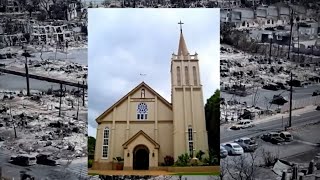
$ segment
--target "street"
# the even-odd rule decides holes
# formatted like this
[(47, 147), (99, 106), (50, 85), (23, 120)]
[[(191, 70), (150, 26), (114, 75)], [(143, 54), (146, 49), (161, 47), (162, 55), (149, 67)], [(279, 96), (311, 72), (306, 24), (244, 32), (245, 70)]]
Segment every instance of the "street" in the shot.
[[(231, 130), (229, 129), (230, 125), (226, 125), (220, 126), (220, 143), (225, 143), (243, 137), (249, 137), (258, 136), (264, 133), (271, 131), (283, 130), (283, 128), (285, 125), (289, 120), (288, 116), (287, 116), (283, 118), (283, 122), (282, 123), (282, 118), (277, 119), (260, 123), (255, 125), (255, 127), (246, 129), (236, 130)], [(309, 123), (320, 121), (320, 111), (313, 110), (315, 111), (311, 112), (310, 112), (298, 115), (293, 115), (292, 118), (292, 125), (293, 127)]]
[[(80, 178), (78, 177), (83, 177), (81, 178), (87, 177), (87, 164), (86, 162), (78, 163), (79, 160), (74, 160), (77, 162), (73, 163), (72, 163), (67, 166), (66, 167), (66, 163), (61, 162), (61, 165), (55, 166), (49, 166), (37, 164), (32, 166), (21, 166), (12, 164), (8, 162), (10, 158), (10, 154), (9, 152), (2, 149), (0, 151), (0, 167), (2, 167), (2, 176), (8, 178), (20, 179), (20, 172), (23, 171), (37, 179), (66, 179), (75, 180)], [(80, 161), (86, 160), (86, 158), (81, 158), (82, 160)]]
[[(259, 136), (268, 132), (282, 130), (282, 118), (269, 121), (258, 123), (255, 127), (246, 129), (236, 130), (229, 130), (230, 125), (228, 126), (220, 126), (221, 134), (221, 143), (229, 142), (242, 137), (255, 137), (256, 141), (258, 145), (258, 149), (252, 154), (254, 157), (254, 163), (257, 168), (260, 165), (266, 165), (265, 158), (270, 157), (278, 158), (287, 161), (291, 163), (300, 163), (306, 165), (320, 153), (319, 142), (320, 144), (320, 134), (319, 130), (320, 126), (320, 111), (311, 111), (313, 112), (301, 113), (301, 114), (292, 116), (293, 118), (292, 123), (292, 127), (288, 131), (293, 137), (293, 141), (280, 144), (272, 144), (272, 143), (263, 141)], [(226, 164), (237, 166), (238, 162), (245, 161), (250, 165), (250, 162), (252, 162), (252, 157), (250, 157), (250, 153), (245, 153), (239, 156), (228, 156), (220, 161), (223, 163), (228, 163)], [(288, 121), (288, 117), (284, 118), (284, 122)]]
[[(263, 108), (266, 108), (266, 103), (269, 107), (269, 103), (272, 99), (274, 95), (278, 95), (280, 94), (284, 97), (286, 97), (288, 101), (290, 92), (285, 90), (271, 91), (260, 88), (258, 91), (257, 96), (259, 96), (259, 98), (256, 103), (256, 106)], [(320, 90), (320, 86), (319, 84), (317, 85), (310, 85), (306, 87), (308, 88), (300, 87), (293, 87), (293, 100), (295, 100), (312, 97), (312, 93), (316, 90)], [(247, 102), (247, 105), (250, 106), (252, 105), (252, 102), (254, 94), (249, 95), (245, 97), (242, 97), (227, 93), (221, 92), (221, 97), (226, 99), (228, 101), (233, 99), (242, 102)], [(274, 105), (271, 105), (270, 109), (274, 109), (278, 108), (278, 105), (272, 104)]]

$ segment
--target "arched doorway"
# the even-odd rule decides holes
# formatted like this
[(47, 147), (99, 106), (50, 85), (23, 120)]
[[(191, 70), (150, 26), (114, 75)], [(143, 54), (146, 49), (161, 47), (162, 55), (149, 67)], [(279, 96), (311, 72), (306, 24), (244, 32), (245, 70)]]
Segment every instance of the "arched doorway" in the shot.
[(135, 147), (133, 153), (133, 169), (136, 170), (148, 170), (149, 168), (149, 149), (144, 145), (139, 145)]

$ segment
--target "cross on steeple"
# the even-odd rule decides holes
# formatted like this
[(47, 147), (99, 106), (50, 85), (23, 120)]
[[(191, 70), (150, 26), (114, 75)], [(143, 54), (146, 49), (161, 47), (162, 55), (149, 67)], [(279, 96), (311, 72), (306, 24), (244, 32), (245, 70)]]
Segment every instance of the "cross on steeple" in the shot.
[(180, 26), (180, 30), (182, 34), (182, 24), (185, 24), (181, 22), (181, 19), (180, 22), (178, 23)]

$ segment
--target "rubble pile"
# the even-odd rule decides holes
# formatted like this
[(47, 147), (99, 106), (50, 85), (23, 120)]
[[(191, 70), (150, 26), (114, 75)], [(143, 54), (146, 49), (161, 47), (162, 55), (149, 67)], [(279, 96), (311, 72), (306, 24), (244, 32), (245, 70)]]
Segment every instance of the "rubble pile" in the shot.
[[(86, 65), (79, 64), (74, 62), (57, 59), (56, 60), (52, 59), (38, 60), (33, 58), (29, 58), (31, 59), (28, 59), (28, 65), (29, 73), (32, 74), (40, 75), (44, 76), (55, 77), (59, 79), (67, 80), (73, 82), (79, 82), (86, 81), (87, 77), (88, 69)], [(4, 62), (3, 66), (9, 69), (17, 70), (23, 72), (25, 68), (25, 58), (18, 54), (17, 58), (13, 59), (8, 59), (8, 61)], [(18, 49), (14, 49), (10, 48), (12, 49), (7, 49), (7, 51), (13, 51), (17, 50)]]
[(282, 84), (282, 86), (289, 86), (290, 76), (290, 72), (294, 73), (293, 74), (293, 79), (301, 82), (296, 86), (302, 86), (305, 84), (311, 84), (320, 82), (320, 72), (314, 67), (303, 67), (297, 66), (291, 62), (289, 62), (285, 59), (271, 59), (270, 63), (268, 58), (266, 58), (260, 55), (253, 55), (238, 51), (233, 49), (229, 47), (221, 47), (221, 83), (222, 87), (226, 87), (239, 84), (243, 85), (247, 87), (262, 87), (269, 84)]
[(86, 46), (87, 42), (87, 35), (83, 31), (87, 26), (86, 22), (82, 21), (40, 21), (33, 19), (27, 20), (27, 18), (16, 18), (14, 19), (6, 17), (2, 17), (0, 21), (0, 32), (4, 32), (0, 37), (0, 47), (15, 46), (20, 46), (26, 43), (30, 43), (37, 48), (42, 48), (43, 45), (56, 48), (57, 45), (62, 45), (62, 43), (69, 42), (67, 46), (74, 47), (82, 47)]
[[(293, 76), (293, 80), (292, 82), (294, 87), (301, 87), (312, 84), (318, 84), (320, 81), (320, 70), (316, 67), (302, 67), (284, 59), (278, 59), (274, 58), (270, 59), (260, 55), (254, 55), (243, 52), (226, 45), (222, 45), (220, 58), (220, 67), (222, 99), (221, 108), (221, 123), (225, 122), (236, 121), (243, 116), (244, 112), (249, 110), (253, 114), (260, 117), (266, 115), (274, 114), (280, 111), (281, 106), (288, 101), (287, 97), (282, 96), (280, 91), (285, 92), (290, 89), (290, 73), (292, 72)], [(261, 97), (261, 89), (269, 90), (262, 93), (266, 94)]]
[[(62, 114), (60, 118), (58, 115), (59, 107), (59, 98), (54, 97), (54, 95), (48, 95), (44, 92), (35, 93), (30, 97), (23, 95), (23, 92), (16, 93), (18, 92), (2, 91), (0, 98), (10, 95), (14, 97), (12, 100), (8, 99), (0, 104), (0, 140), (4, 142), (0, 146), (0, 147), (9, 150), (14, 154), (24, 154), (48, 152), (53, 158), (60, 159), (75, 157), (83, 157), (87, 155), (86, 143), (87, 124), (86, 115), (87, 108), (82, 106), (82, 103), (79, 107), (79, 118), (76, 118), (77, 111), (76, 104), (74, 108), (67, 102), (72, 101), (76, 101), (77, 97), (66, 92), (61, 105)], [(15, 130), (17, 135), (15, 139)]]

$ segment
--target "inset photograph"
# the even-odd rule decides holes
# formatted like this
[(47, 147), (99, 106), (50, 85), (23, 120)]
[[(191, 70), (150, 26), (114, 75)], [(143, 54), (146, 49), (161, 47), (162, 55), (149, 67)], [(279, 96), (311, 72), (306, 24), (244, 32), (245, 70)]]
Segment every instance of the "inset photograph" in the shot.
[(240, 2), (232, 5), (228, 4), (221, 9), (221, 42), (220, 57), (221, 101), (220, 137), (221, 143), (221, 178), (226, 179), (272, 179), (313, 179), (319, 176), (320, 163), (319, 159), (320, 127), (320, 81), (319, 10), (319, 3), (314, 1), (255, 1)]
[(192, 10), (172, 9), (151, 10), (121, 9), (90, 9), (88, 30), (89, 36), (89, 82), (88, 86), (89, 114), (89, 145), (89, 174), (112, 175), (202, 175), (212, 176), (219, 175), (219, 113), (220, 109), (219, 78), (219, 25), (219, 9), (196, 9)]

